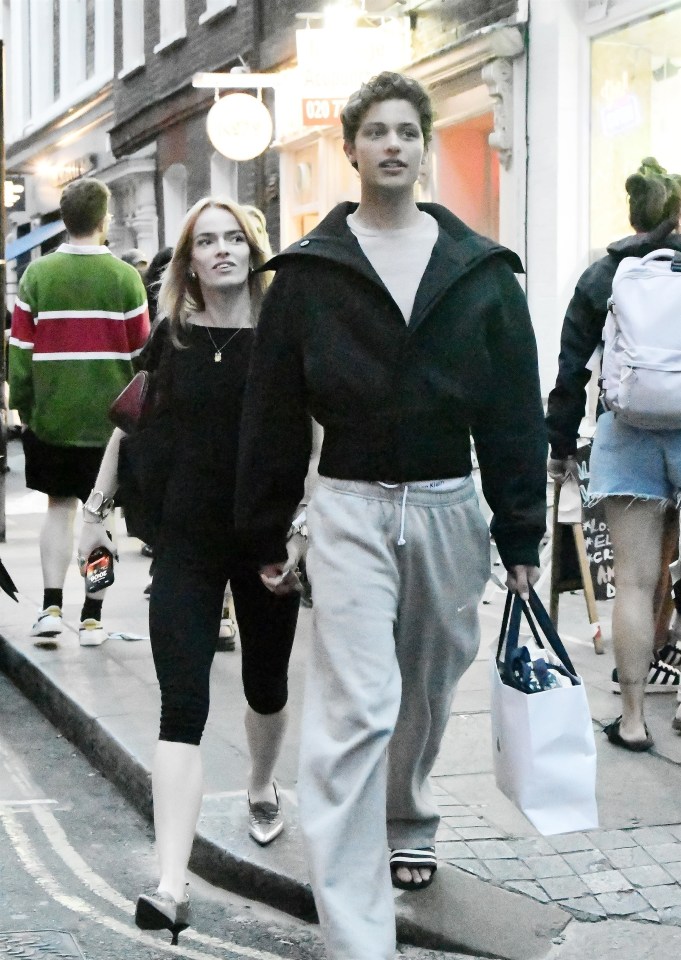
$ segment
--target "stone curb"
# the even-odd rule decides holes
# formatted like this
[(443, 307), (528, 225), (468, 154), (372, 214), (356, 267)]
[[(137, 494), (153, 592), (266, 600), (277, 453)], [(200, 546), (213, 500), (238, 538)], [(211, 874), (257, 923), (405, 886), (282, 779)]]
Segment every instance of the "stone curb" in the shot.
[[(422, 894), (398, 896), (396, 903), (398, 938), (402, 942), (426, 948), (449, 950), (504, 960), (535, 960), (548, 954), (552, 941), (570, 921), (570, 914), (553, 904), (542, 904), (520, 894), (487, 883), (447, 864), (440, 866), (438, 883)], [(147, 819), (152, 820), (151, 772), (136, 760), (116, 737), (106, 731), (98, 720), (0, 633), (0, 668), (39, 709), (121, 792)], [(220, 887), (263, 902), (307, 921), (317, 920), (310, 885), (283, 871), (274, 870), (218, 843), (201, 829), (197, 831), (190, 867), (202, 877)]]

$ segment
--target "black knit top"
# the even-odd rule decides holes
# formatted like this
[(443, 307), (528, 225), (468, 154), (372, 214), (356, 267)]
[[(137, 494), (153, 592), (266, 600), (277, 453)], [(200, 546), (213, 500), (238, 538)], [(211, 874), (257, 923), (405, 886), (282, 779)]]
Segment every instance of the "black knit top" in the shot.
[[(167, 340), (167, 331), (159, 337), (154, 350), (150, 349), (145, 365), (150, 370), (160, 363), (167, 364), (160, 376), (164, 410), (172, 419), (174, 431), (173, 455), (166, 488), (159, 546), (175, 543), (201, 543), (208, 551), (212, 544), (225, 546), (225, 538), (233, 540), (233, 509), (238, 442), (242, 403), (254, 334), (251, 328), (209, 328), (192, 324), (189, 331), (186, 349), (171, 348), (159, 349), (159, 342)], [(221, 354), (221, 360), (216, 362), (216, 346)]]

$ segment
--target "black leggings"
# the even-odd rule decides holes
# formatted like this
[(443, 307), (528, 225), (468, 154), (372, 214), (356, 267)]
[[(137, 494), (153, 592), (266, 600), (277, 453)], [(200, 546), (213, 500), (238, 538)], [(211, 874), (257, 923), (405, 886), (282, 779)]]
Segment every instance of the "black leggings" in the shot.
[(230, 581), (242, 646), (242, 678), (247, 703), (259, 714), (279, 712), (286, 704), (288, 695), (288, 664), (297, 622), (299, 599), (297, 594), (278, 598), (263, 586), (254, 567), (208, 550), (201, 553), (182, 547), (165, 547), (156, 558), (150, 601), (150, 628), (152, 652), (161, 691), (160, 740), (199, 745), (209, 710), (209, 676), (216, 647), (226, 582)]

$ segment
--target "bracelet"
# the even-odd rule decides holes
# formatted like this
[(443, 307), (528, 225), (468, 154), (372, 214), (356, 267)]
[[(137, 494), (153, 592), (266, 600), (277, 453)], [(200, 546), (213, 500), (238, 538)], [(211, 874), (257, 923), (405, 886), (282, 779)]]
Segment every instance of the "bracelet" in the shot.
[(292, 522), (286, 537), (287, 541), (298, 535), (307, 540), (308, 537), (306, 509), (303, 509), (294, 519)]
[[(89, 496), (83, 507), (84, 521), (90, 523), (95, 522), (102, 523), (114, 507), (114, 499), (111, 497), (106, 497), (102, 491), (93, 490)], [(86, 513), (95, 518), (95, 520), (87, 520)]]

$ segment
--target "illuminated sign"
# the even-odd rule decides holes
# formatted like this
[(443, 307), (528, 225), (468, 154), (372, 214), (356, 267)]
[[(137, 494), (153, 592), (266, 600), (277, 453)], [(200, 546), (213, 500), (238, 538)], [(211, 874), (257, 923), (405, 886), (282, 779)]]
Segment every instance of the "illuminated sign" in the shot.
[(18, 211), (25, 210), (25, 199), (24, 195), (25, 189), (23, 176), (13, 176), (5, 180), (4, 185), (4, 204), (7, 209), (13, 208)]
[(340, 117), (341, 111), (346, 102), (346, 98), (337, 98), (322, 97), (318, 98), (303, 98), (302, 102), (303, 114), (303, 126), (323, 125), (324, 126), (341, 124)]
[(207, 133), (214, 147), (222, 154), (231, 159), (241, 161), (249, 160), (259, 155), (268, 147), (272, 137), (273, 127), (271, 116), (266, 106), (254, 96), (243, 93), (234, 93), (224, 97), (214, 104), (207, 116)]
[(303, 86), (308, 96), (336, 96), (345, 98), (370, 77), (383, 70), (403, 68), (411, 59), (409, 19), (405, 17), (399, 17), (371, 27), (341, 26), (334, 28), (307, 28), (296, 31), (298, 69)]

